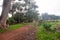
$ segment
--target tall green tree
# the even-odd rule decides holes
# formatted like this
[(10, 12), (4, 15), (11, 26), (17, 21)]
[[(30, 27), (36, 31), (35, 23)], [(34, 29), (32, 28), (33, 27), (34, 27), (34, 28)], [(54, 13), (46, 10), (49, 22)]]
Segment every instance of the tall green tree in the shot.
[[(20, 1), (21, 1), (23, 0), (19, 0), (19, 2), (15, 2), (12, 4), (10, 12), (12, 15), (13, 17), (14, 13), (14, 12), (19, 12), (23, 10), (22, 8), (24, 5), (24, 3), (20, 3)], [(17, 10), (18, 10), (19, 11), (17, 11)]]
[(26, 4), (28, 7), (28, 12), (26, 14), (27, 20), (30, 20), (28, 21), (33, 20), (37, 20), (38, 18), (38, 13), (36, 9), (37, 7), (38, 9), (38, 7), (35, 2), (34, 0), (25, 0)]
[[(12, 11), (13, 17), (14, 20), (18, 22), (16, 23), (19, 23), (23, 21), (31, 22), (31, 21), (39, 19), (38, 18), (38, 11), (35, 9), (38, 8), (38, 7), (34, 1), (35, 0), (30, 1), (32, 0), (24, 0), (25, 2), (26, 3), (22, 4), (19, 2), (14, 3), (12, 7)], [(16, 12), (16, 8), (17, 10), (20, 12)], [(16, 14), (13, 13), (15, 10)], [(24, 6), (24, 10), (23, 8)], [(33, 2), (32, 3), (32, 1), (33, 1)], [(24, 12), (21, 12), (22, 11)], [(25, 13), (25, 11), (26, 11), (26, 12)]]

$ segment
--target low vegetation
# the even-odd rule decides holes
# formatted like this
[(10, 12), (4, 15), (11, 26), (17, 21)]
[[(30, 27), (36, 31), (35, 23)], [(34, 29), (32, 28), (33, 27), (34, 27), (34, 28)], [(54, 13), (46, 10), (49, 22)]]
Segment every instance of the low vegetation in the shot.
[(28, 23), (20, 23), (22, 24), (17, 24), (11, 25), (6, 29), (4, 30), (0, 29), (0, 33), (5, 32), (10, 30), (14, 30), (22, 27)]
[(60, 38), (60, 32), (57, 32), (56, 29), (57, 26), (60, 25), (60, 22), (50, 22), (52, 21), (48, 22), (45, 21), (43, 24), (39, 24), (37, 32), (37, 40), (59, 40)]

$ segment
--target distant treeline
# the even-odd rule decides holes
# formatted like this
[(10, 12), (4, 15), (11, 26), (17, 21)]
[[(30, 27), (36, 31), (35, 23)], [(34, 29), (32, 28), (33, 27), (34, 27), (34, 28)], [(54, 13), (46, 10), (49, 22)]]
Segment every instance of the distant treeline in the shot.
[(45, 13), (40, 16), (40, 20), (59, 20), (60, 18), (60, 16), (52, 15), (47, 14), (49, 13)]

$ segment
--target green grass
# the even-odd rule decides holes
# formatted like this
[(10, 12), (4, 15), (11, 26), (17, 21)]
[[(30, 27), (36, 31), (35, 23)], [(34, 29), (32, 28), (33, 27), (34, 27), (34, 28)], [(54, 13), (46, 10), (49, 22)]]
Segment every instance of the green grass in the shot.
[[(60, 38), (60, 33), (59, 33), (55, 31), (47, 31), (49, 30), (46, 31), (42, 25), (39, 25), (38, 28), (37, 33), (36, 31), (37, 35), (37, 40), (58, 40), (56, 39)], [(53, 29), (53, 26), (56, 26), (58, 24), (60, 24), (60, 23), (55, 22), (57, 23), (53, 22), (48, 23), (50, 22), (46, 22), (47, 24), (51, 24)]]
[(0, 33), (2, 33), (10, 30), (14, 30), (22, 27), (27, 24), (29, 23), (23, 23), (21, 24), (10, 25), (7, 29), (8, 30), (4, 30), (0, 29)]
[(14, 25), (10, 25), (8, 29), (13, 30), (20, 28), (24, 26), (24, 24), (16, 24)]

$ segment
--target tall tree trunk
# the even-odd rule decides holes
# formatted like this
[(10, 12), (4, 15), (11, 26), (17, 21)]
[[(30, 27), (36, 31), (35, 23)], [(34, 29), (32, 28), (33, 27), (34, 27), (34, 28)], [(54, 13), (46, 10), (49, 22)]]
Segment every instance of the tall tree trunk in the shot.
[(6, 21), (8, 16), (9, 10), (10, 12), (11, 0), (3, 0), (3, 5), (2, 12), (0, 20), (0, 28), (5, 29), (7, 25), (6, 26)]

